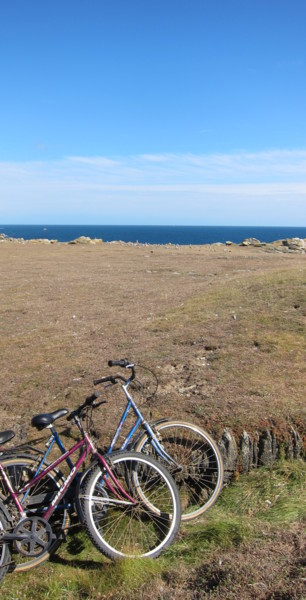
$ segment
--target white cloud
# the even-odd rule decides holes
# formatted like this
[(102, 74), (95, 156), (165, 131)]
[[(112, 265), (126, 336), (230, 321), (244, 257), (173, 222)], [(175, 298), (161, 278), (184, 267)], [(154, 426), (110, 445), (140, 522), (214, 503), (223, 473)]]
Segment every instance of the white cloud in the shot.
[(121, 165), (120, 161), (111, 159), (110, 158), (97, 156), (97, 157), (70, 156), (69, 156), (65, 158), (68, 161), (74, 162), (78, 164), (92, 165), (98, 168), (109, 169), (115, 168)]
[(207, 155), (181, 154), (171, 154), (143, 155), (119, 158), (112, 160), (101, 157), (71, 157), (67, 160), (78, 162), (82, 162), (93, 168), (97, 174), (100, 172), (105, 174), (105, 169), (110, 174), (115, 172), (120, 179), (124, 177), (135, 178), (133, 183), (137, 183), (139, 178), (146, 181), (156, 178), (164, 183), (193, 182), (202, 183), (214, 181), (215, 183), (246, 180), (253, 183), (259, 182), (264, 178), (271, 181), (273, 178), (282, 179), (293, 176), (306, 179), (306, 151), (302, 150), (294, 151), (278, 150), (255, 153), (215, 154)]
[(77, 222), (84, 219), (88, 222), (100, 221), (112, 223), (130, 222), (139, 223), (240, 224), (305, 224), (306, 202), (306, 150), (272, 150), (255, 153), (215, 154), (208, 155), (180, 154), (149, 154), (129, 157), (71, 156), (56, 161), (4, 162), (0, 163), (0, 219), (4, 222)]

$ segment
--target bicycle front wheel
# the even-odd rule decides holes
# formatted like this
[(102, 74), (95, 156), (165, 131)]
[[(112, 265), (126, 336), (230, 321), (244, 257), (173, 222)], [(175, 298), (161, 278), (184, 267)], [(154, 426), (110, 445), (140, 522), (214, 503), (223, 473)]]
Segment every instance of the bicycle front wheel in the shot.
[(223, 461), (217, 445), (208, 433), (198, 426), (184, 421), (171, 420), (153, 424), (153, 428), (156, 433), (160, 445), (175, 462), (172, 465), (162, 459), (152, 446), (150, 437), (146, 432), (137, 440), (134, 447), (135, 451), (144, 453), (153, 456), (164, 463), (172, 475), (179, 490), (181, 500), (183, 521), (190, 521), (200, 516), (212, 506), (221, 492), (223, 480)]
[[(115, 485), (101, 464), (90, 472), (81, 501), (84, 513), (84, 523), (86, 531), (94, 545), (109, 558), (114, 559), (129, 557), (148, 557), (155, 558), (174, 541), (180, 526), (181, 511), (179, 494), (172, 477), (162, 465), (152, 458), (135, 452), (119, 452), (112, 454), (109, 460), (112, 473), (116, 479)], [(113, 485), (113, 491), (109, 485)]]

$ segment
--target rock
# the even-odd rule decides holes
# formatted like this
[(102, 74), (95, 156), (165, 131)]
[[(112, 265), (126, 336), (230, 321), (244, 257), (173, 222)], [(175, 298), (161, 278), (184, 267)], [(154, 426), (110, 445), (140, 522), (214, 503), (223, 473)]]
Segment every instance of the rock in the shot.
[(291, 431), (291, 435), (286, 452), (286, 457), (290, 459), (294, 459), (300, 457), (302, 453), (303, 445), (301, 438), (298, 432), (292, 427)]
[(84, 236), (80, 236), (80, 237), (75, 239), (68, 242), (70, 244), (89, 244), (91, 242), (91, 238), (89, 237)]
[[(244, 473), (248, 473), (252, 468), (256, 468), (262, 466), (271, 466), (280, 456), (280, 449), (283, 443), (283, 437), (277, 438), (275, 432), (267, 428), (260, 432), (257, 432), (251, 437), (245, 429), (242, 433), (237, 444), (233, 434), (229, 428), (225, 428), (221, 439), (218, 444), (223, 459), (224, 469), (224, 483), (228, 483), (232, 478), (236, 471), (240, 470)], [(295, 459), (301, 457), (303, 450), (303, 442), (298, 432), (292, 426), (291, 431), (291, 435), (285, 451), (286, 458), (291, 459)]]
[(277, 240), (268, 244), (267, 245), (267, 251), (275, 251), (285, 253), (306, 253), (306, 239), (296, 238), (288, 238), (281, 240)]
[(22, 238), (17, 238), (9, 237), (4, 234), (1, 234), (0, 239), (1, 242), (10, 242), (17, 243), (24, 242), (24, 239)]
[(286, 247), (290, 250), (299, 251), (304, 251), (305, 247), (305, 242), (303, 239), (299, 238), (288, 238), (284, 240), (282, 240), (282, 245)]
[(259, 441), (260, 437), (258, 432), (256, 432), (254, 436), (254, 438), (252, 446), (253, 456), (252, 463), (252, 467), (255, 467), (255, 469), (258, 465), (259, 444)]
[(262, 245), (262, 244), (258, 239), (254, 238), (248, 238), (244, 240), (243, 240), (240, 245), (243, 246), (250, 246), (261, 247)]
[(93, 239), (89, 237), (85, 236), (79, 236), (81, 237), (77, 238), (74, 240), (69, 241), (68, 244), (78, 244), (85, 245), (83, 244), (92, 245), (96, 245), (104, 243), (102, 239), (95, 238)]
[(258, 449), (258, 464), (260, 465), (269, 466), (273, 464), (278, 457), (279, 453), (279, 446), (274, 433), (267, 429), (262, 432), (259, 440)]
[(250, 437), (246, 431), (243, 432), (240, 438), (240, 456), (242, 472), (247, 474), (253, 466), (253, 445), (251, 441)]
[(224, 481), (227, 482), (231, 477), (237, 468), (238, 460), (238, 450), (237, 445), (235, 439), (230, 430), (226, 428), (223, 433), (222, 437), (219, 444), (220, 451), (222, 455), (224, 467)]
[(52, 240), (45, 238), (36, 238), (38, 239), (33, 239), (27, 240), (27, 243), (32, 244), (45, 244), (47, 245), (52, 244), (57, 242), (57, 240)]

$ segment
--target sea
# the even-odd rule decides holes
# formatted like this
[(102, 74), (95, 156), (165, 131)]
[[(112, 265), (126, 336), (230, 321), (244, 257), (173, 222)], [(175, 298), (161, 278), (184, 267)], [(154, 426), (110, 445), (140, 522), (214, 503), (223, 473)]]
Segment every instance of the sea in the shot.
[(148, 244), (203, 245), (203, 244), (224, 243), (228, 241), (238, 244), (247, 238), (255, 238), (262, 242), (271, 242), (283, 239), (296, 237), (306, 239), (306, 227), (223, 226), (195, 226), (113, 225), (51, 225), (47, 224), (35, 225), (0, 225), (0, 234), (15, 238), (22, 238), (26, 240), (43, 238), (63, 242), (69, 242), (81, 236), (86, 236), (92, 238), (101, 238), (106, 242), (118, 241)]

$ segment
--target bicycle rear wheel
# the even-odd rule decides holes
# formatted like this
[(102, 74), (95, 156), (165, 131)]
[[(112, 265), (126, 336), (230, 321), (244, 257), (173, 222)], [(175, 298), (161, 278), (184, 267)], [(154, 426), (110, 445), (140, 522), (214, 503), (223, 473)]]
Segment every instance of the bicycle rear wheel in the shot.
[(170, 464), (162, 459), (152, 446), (150, 436), (145, 432), (135, 443), (134, 450), (153, 456), (165, 465), (172, 475), (179, 490), (181, 500), (183, 521), (190, 521), (200, 516), (212, 506), (221, 492), (223, 480), (223, 461), (217, 445), (208, 433), (198, 426), (182, 421), (170, 420), (154, 424), (153, 428), (156, 433), (161, 446), (174, 460), (180, 467)]
[(11, 559), (11, 556), (8, 544), (1, 542), (1, 532), (6, 531), (9, 527), (7, 520), (3, 511), (0, 505), (0, 581), (2, 580), (9, 568), (9, 564)]
[(181, 511), (179, 495), (173, 479), (164, 467), (152, 458), (135, 452), (119, 452), (112, 454), (109, 459), (111, 470), (118, 483), (128, 495), (133, 497), (134, 503), (121, 493), (118, 495), (111, 490), (107, 483), (114, 484), (101, 465), (89, 473), (88, 480), (81, 498), (84, 514), (84, 524), (86, 531), (94, 545), (109, 558), (114, 559), (129, 557), (148, 557), (155, 558), (175, 540), (180, 524)]
[[(12, 564), (10, 570), (19, 571), (26, 571), (39, 565), (48, 559), (57, 550), (63, 539), (64, 534), (68, 527), (70, 519), (68, 510), (64, 502), (62, 506), (55, 510), (49, 521), (54, 535), (54, 539), (51, 545), (46, 552), (40, 553), (37, 547), (37, 556), (26, 556), (17, 551), (13, 544), (12, 548)], [(41, 516), (45, 507), (49, 506), (54, 496), (58, 491), (63, 480), (63, 476), (60, 471), (53, 470), (44, 477), (32, 487), (27, 495), (19, 495), (19, 500), (22, 504), (27, 516)], [(21, 489), (25, 485), (32, 479), (36, 472), (37, 468), (37, 457), (16, 457), (2, 460), (1, 463), (15, 490)], [(20, 515), (12, 498), (8, 495), (6, 486), (0, 475), (0, 495), (1, 499), (12, 518), (13, 529), (20, 519)], [(26, 553), (26, 544), (24, 549)]]

